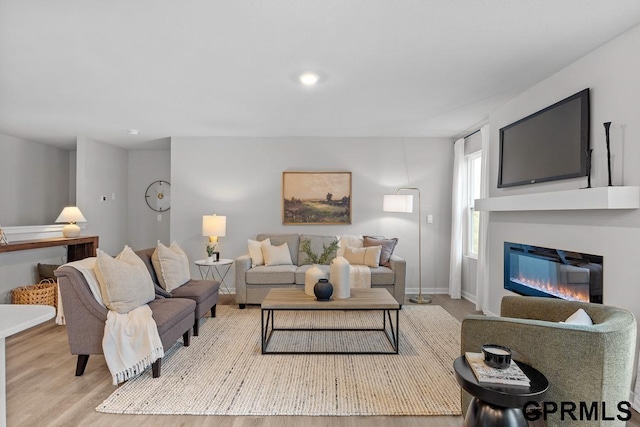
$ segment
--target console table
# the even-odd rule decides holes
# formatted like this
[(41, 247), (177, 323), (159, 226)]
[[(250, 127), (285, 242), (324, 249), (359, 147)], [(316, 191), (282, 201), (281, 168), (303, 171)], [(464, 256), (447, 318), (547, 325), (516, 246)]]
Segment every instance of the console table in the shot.
[(67, 246), (67, 262), (77, 261), (89, 257), (96, 256), (96, 251), (99, 239), (98, 236), (80, 236), (82, 237), (68, 238), (61, 237), (31, 240), (16, 241), (8, 244), (0, 245), (0, 253), (19, 251), (34, 249), (46, 248), (60, 246)]

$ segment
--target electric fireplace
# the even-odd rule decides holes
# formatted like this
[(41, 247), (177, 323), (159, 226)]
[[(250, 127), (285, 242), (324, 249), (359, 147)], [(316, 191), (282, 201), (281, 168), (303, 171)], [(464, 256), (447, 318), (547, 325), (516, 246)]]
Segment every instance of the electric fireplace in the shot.
[(569, 300), (599, 303), (603, 302), (603, 257), (596, 255), (508, 242), (504, 242), (504, 288), (518, 294), (530, 296), (553, 297)]

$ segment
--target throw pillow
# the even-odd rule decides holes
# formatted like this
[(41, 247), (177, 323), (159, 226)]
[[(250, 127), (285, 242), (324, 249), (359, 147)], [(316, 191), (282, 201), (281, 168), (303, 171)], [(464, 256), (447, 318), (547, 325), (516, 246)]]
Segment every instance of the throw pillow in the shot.
[(271, 242), (268, 237), (266, 240), (260, 241), (248, 239), (248, 246), (249, 254), (251, 258), (252, 262), (252, 268), (260, 265), (264, 265), (263, 248), (265, 246), (270, 246)]
[(114, 258), (98, 249), (94, 270), (99, 284), (103, 302), (108, 309), (120, 313), (126, 313), (155, 299), (154, 286), (149, 273), (144, 263), (133, 251), (130, 247), (126, 246), (122, 252)]
[(152, 256), (152, 262), (157, 275), (160, 286), (167, 291), (170, 292), (175, 289), (191, 280), (189, 266), (189, 262), (187, 256), (180, 246), (175, 241), (168, 247), (159, 242)]
[(349, 246), (353, 248), (359, 248), (363, 247), (363, 236), (359, 235), (342, 235), (337, 237), (339, 241), (338, 248), (336, 256), (343, 256), (345, 247)]
[(397, 238), (387, 239), (381, 239), (369, 236), (364, 236), (363, 247), (380, 246), (382, 247), (380, 259), (380, 266), (390, 267), (390, 258), (396, 245), (398, 240)]
[(50, 279), (57, 280), (57, 278), (53, 272), (61, 265), (55, 264), (45, 264), (37, 263), (37, 269), (39, 277), (39, 282), (46, 279)]
[(266, 266), (283, 265), (291, 265), (293, 264), (287, 243), (286, 242), (279, 246), (269, 245), (263, 247), (263, 251), (264, 261)]
[(588, 326), (592, 326), (593, 322), (589, 315), (581, 308), (575, 312), (565, 321), (559, 323), (564, 323), (568, 324)]
[(353, 248), (349, 246), (346, 246), (344, 252), (344, 257), (350, 264), (355, 265), (364, 265), (375, 268), (379, 266), (381, 250), (381, 246), (373, 246), (365, 248)]

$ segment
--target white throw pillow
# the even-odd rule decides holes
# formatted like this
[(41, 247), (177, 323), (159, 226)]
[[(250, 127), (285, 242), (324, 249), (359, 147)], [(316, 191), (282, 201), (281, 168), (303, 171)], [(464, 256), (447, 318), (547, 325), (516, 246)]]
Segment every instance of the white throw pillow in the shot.
[(104, 304), (108, 309), (120, 313), (126, 313), (155, 299), (155, 289), (150, 274), (141, 258), (129, 247), (125, 246), (122, 252), (114, 258), (98, 249), (94, 270), (100, 286), (100, 290)]
[(174, 242), (168, 247), (159, 242), (152, 256), (152, 263), (156, 272), (160, 286), (164, 289), (169, 292), (175, 289), (191, 280), (188, 258), (186, 254), (178, 244)]
[(592, 326), (593, 322), (589, 315), (581, 308), (575, 312), (565, 321), (559, 323), (564, 323), (568, 324), (588, 326)]
[(264, 265), (263, 247), (271, 245), (270, 237), (262, 241), (259, 241), (248, 239), (248, 246), (249, 254), (251, 258), (252, 262), (252, 268), (260, 265)]
[(264, 261), (266, 266), (283, 265), (293, 265), (290, 252), (286, 242), (279, 246), (269, 245), (262, 246), (263, 251)]
[(374, 246), (359, 248), (353, 248), (350, 246), (346, 246), (345, 248), (343, 257), (352, 265), (364, 265), (375, 268), (379, 266), (382, 246)]
[(339, 242), (336, 256), (344, 256), (344, 251), (347, 246), (354, 248), (362, 248), (364, 239), (362, 235), (344, 235), (342, 236), (336, 236)]

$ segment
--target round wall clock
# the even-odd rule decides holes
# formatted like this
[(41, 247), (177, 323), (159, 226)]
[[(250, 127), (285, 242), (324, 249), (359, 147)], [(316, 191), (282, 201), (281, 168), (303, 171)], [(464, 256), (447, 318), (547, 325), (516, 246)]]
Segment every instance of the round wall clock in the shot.
[(153, 210), (157, 212), (164, 212), (170, 209), (170, 203), (171, 195), (169, 182), (163, 180), (159, 180), (151, 183), (148, 187), (145, 193), (145, 200), (148, 206)]

